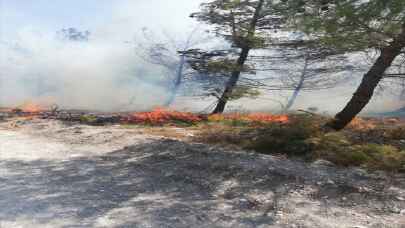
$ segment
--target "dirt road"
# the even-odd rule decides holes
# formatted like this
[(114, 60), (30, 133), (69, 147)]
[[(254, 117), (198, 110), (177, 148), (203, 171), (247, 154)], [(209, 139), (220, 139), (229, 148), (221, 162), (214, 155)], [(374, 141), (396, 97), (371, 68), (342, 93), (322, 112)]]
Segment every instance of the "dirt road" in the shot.
[(361, 170), (336, 168), (325, 162), (311, 164), (274, 157), (245, 152), (230, 151), (205, 145), (177, 141), (143, 134), (140, 129), (125, 129), (119, 126), (103, 127), (93, 127), (77, 125), (68, 126), (55, 121), (20, 121), (17, 128), (9, 128), (10, 123), (0, 123), (0, 228), (27, 227), (31, 228), (88, 227), (277, 227), (405, 227), (405, 188), (404, 177), (400, 176), (388, 181), (384, 174), (368, 174)]

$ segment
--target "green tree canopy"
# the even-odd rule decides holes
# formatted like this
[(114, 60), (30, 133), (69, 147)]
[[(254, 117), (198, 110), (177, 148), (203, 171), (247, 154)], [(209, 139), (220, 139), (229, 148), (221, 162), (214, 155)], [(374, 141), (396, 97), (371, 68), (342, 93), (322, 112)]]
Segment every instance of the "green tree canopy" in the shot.
[(376, 48), (380, 49), (388, 46), (393, 39), (401, 34), (405, 19), (405, 0), (304, 0), (284, 0), (283, 6), (289, 11), (290, 17), (290, 22), (293, 22), (297, 28), (303, 31), (327, 45), (349, 51), (355, 51), (364, 50), (370, 48)]
[(230, 42), (231, 42), (234, 47), (241, 48), (248, 47), (252, 49), (257, 48), (261, 48), (265, 46), (266, 36), (266, 31), (273, 29), (280, 29), (284, 18), (279, 11), (274, 10), (273, 1), (267, 0), (214, 0), (207, 3), (203, 3), (201, 6), (201, 11), (193, 14), (191, 16), (202, 22), (213, 26), (213, 31), (219, 36), (223, 37)]
[(291, 23), (298, 29), (306, 33), (312, 38), (316, 39), (328, 46), (340, 49), (347, 52), (373, 49), (379, 51), (379, 55), (374, 64), (364, 76), (361, 83), (354, 94), (352, 98), (341, 112), (336, 115), (335, 119), (327, 125), (334, 129), (339, 130), (345, 127), (368, 103), (371, 99), (377, 86), (394, 63), (399, 59), (404, 57), (405, 37), (405, 0), (305, 0), (282, 0), (280, 4), (288, 14)]
[[(284, 21), (284, 17), (273, 9), (274, 2), (271, 0), (213, 0), (202, 4), (200, 12), (192, 14), (193, 17), (200, 21), (212, 26), (215, 33), (229, 42), (233, 48), (238, 49), (238, 58), (231, 62), (229, 58), (226, 62), (226, 68), (230, 70), (229, 74), (230, 76), (221, 96), (219, 96), (218, 104), (213, 112), (220, 113), (224, 111), (227, 102), (232, 96), (240, 78), (241, 73), (246, 67), (246, 62), (252, 49), (259, 49), (268, 46), (268, 30), (280, 29)], [(224, 61), (214, 62), (215, 68), (224, 66)], [(220, 65), (215, 63), (221, 63)]]

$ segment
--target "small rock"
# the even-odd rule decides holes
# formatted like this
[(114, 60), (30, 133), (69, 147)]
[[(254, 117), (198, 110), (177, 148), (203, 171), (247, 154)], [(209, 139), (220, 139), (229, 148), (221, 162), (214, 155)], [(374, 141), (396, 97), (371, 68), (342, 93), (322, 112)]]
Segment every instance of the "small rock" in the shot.
[(170, 177), (174, 175), (172, 172), (168, 172), (163, 175), (166, 177)]
[(401, 209), (400, 209), (397, 207), (392, 207), (391, 209), (390, 207), (390, 212), (397, 214), (400, 214), (401, 213)]
[(405, 198), (398, 196), (395, 198), (400, 201), (405, 201)]
[(383, 171), (375, 171), (374, 174), (378, 177), (382, 178), (386, 177), (386, 173)]
[(320, 159), (317, 160), (312, 163), (313, 166), (323, 166), (330, 167), (335, 165), (331, 162), (326, 160)]
[(360, 193), (368, 193), (372, 191), (373, 190), (367, 187), (361, 186), (363, 187), (359, 187), (358, 190)]
[(400, 215), (405, 215), (405, 209), (404, 209), (400, 211)]
[(354, 168), (353, 170), (357, 175), (362, 176), (368, 176), (368, 172), (365, 170), (361, 168)]

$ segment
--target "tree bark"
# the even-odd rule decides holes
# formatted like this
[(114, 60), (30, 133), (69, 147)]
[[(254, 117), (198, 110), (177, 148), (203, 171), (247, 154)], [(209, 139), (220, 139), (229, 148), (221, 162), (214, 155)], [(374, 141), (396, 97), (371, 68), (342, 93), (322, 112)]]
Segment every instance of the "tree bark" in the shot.
[(309, 64), (308, 57), (305, 57), (304, 67), (300, 76), (300, 80), (298, 84), (294, 90), (293, 94), (290, 98), (284, 110), (284, 111), (288, 111), (294, 104), (301, 90), (304, 85), (305, 79), (307, 72), (308, 66)]
[[(179, 89), (183, 81), (184, 73), (186, 66), (187, 62), (186, 61), (186, 57), (183, 53), (182, 55), (181, 53), (179, 61), (179, 65), (176, 70), (175, 75), (175, 80), (171, 89), (169, 97), (166, 101), (164, 105), (166, 107), (167, 107), (173, 104), (177, 95)], [(197, 27), (190, 33), (188, 37), (184, 47), (181, 52), (186, 52), (192, 45), (192, 41), (195, 31), (197, 31), (198, 27)]]
[(172, 88), (170, 92), (172, 92), (171, 93), (165, 104), (166, 107), (170, 106), (174, 101), (178, 92), (179, 89), (182, 82), (183, 75), (184, 69), (185, 63), (186, 65), (186, 60), (184, 55), (182, 55), (180, 59), (179, 66), (177, 70), (176, 71), (176, 77)]
[[(213, 114), (223, 113), (225, 109), (227, 103), (232, 94), (233, 91), (240, 77), (241, 72), (250, 52), (251, 48), (249, 44), (243, 46), (236, 65), (236, 70), (232, 72), (231, 76), (226, 85), (225, 89), (216, 106), (216, 107), (212, 113)], [(264, 4), (264, 0), (260, 0), (256, 8), (249, 28), (247, 38), (249, 43), (250, 38), (253, 38), (255, 34), (256, 26), (260, 16), (260, 14)]]
[(396, 57), (400, 55), (402, 50), (405, 46), (405, 23), (402, 27), (402, 33), (391, 42), (388, 46), (381, 49), (381, 52), (379, 57), (371, 68), (364, 76), (360, 85), (357, 89), (352, 98), (341, 112), (337, 114), (333, 120), (329, 122), (326, 126), (333, 129), (338, 131), (344, 129), (363, 109), (367, 105), (371, 99), (374, 93), (375, 89), (383, 78), (386, 71), (392, 64)]
[(244, 65), (248, 56), (250, 49), (248, 48), (243, 48), (239, 58), (237, 62), (237, 66), (238, 70), (234, 71), (226, 85), (225, 89), (222, 95), (219, 100), (217, 105), (213, 112), (213, 114), (223, 113), (225, 109), (225, 107), (237, 83), (239, 79), (241, 72), (240, 67), (241, 69)]

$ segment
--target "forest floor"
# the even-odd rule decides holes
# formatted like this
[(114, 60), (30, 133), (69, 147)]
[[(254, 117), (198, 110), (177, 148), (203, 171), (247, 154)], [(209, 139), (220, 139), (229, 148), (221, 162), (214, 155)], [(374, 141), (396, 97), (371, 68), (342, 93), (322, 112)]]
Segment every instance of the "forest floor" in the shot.
[(124, 125), (92, 126), (62, 122), (54, 120), (22, 119), (0, 121), (0, 228), (27, 227), (33, 228), (84, 227), (251, 227), (317, 227), (321, 228), (336, 227), (405, 227), (405, 174), (388, 175), (383, 172), (368, 172), (359, 168), (339, 168), (327, 161), (319, 160), (310, 163), (247, 151), (193, 142), (189, 140), (196, 132), (187, 128), (169, 127), (129, 127)]

